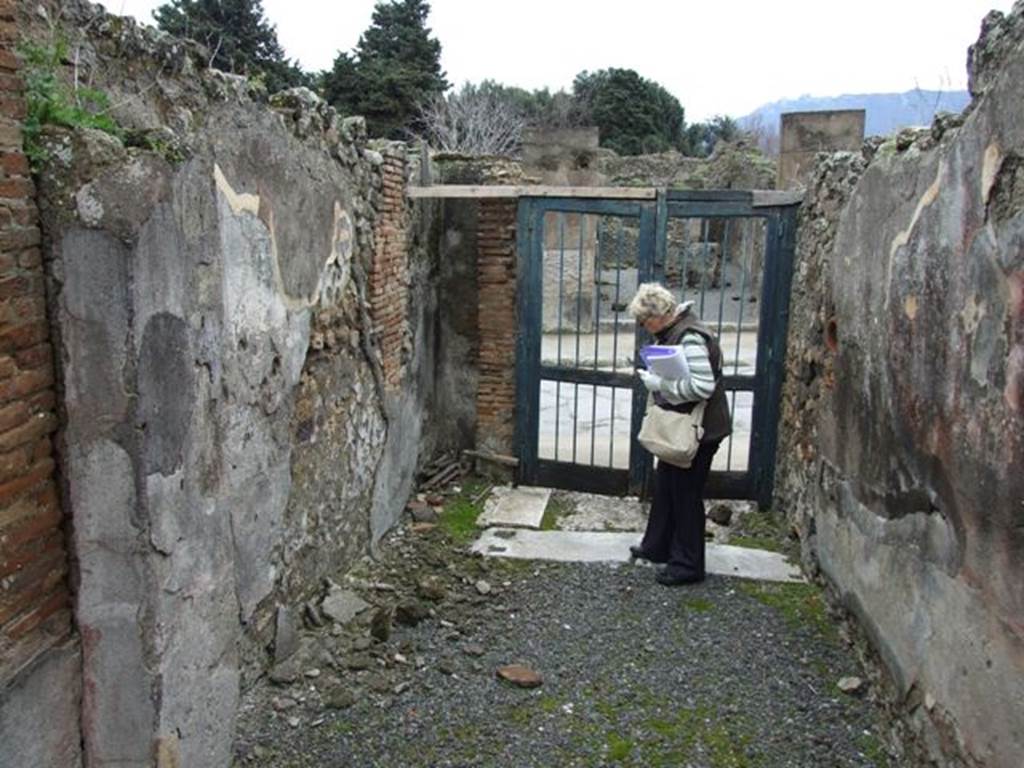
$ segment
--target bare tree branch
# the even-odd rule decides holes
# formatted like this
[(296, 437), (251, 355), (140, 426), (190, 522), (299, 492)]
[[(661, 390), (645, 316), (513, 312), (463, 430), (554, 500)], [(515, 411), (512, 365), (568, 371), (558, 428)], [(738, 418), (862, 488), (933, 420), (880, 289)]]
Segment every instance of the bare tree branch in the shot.
[(224, 39), (223, 35), (217, 35), (217, 43), (210, 56), (209, 60), (207, 64), (207, 68), (210, 69), (214, 68), (214, 62), (219, 52)]
[(761, 114), (756, 114), (743, 121), (742, 130), (763, 153), (771, 157), (777, 157), (780, 151), (779, 140), (779, 132), (777, 126), (769, 126)]
[(511, 103), (468, 83), (461, 90), (446, 97), (439, 96), (427, 103), (421, 108), (419, 117), (425, 140), (436, 150), (469, 154), (482, 154), (511, 156), (519, 151), (522, 131), (527, 121)]

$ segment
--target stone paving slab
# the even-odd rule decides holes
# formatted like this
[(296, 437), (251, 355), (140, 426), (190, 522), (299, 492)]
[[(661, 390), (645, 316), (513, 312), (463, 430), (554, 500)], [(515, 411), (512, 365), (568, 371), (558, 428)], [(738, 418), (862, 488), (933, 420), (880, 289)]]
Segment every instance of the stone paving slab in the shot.
[[(491, 528), (483, 532), (472, 547), (473, 551), (489, 556), (569, 562), (627, 562), (629, 558), (629, 546), (637, 544), (640, 539), (636, 533), (620, 532), (536, 531), (532, 530)], [(776, 582), (800, 582), (804, 580), (798, 567), (790, 563), (780, 553), (721, 544), (708, 543), (706, 551), (706, 569), (710, 574)]]
[(485, 505), (485, 509), (476, 522), (479, 527), (502, 526), (521, 528), (539, 528), (551, 494), (551, 489), (536, 487), (496, 487), (491, 493)]

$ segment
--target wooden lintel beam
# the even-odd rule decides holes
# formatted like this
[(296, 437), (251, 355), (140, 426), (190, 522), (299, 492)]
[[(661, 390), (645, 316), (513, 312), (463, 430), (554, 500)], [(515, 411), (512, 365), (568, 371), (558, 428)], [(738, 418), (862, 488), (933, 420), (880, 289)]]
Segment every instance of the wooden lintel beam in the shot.
[(407, 191), (408, 197), (413, 199), (486, 198), (553, 197), (600, 199), (653, 200), (656, 196), (656, 190), (652, 188), (620, 187), (565, 187), (533, 185), (502, 186), (442, 185), (419, 187), (409, 187)]
[(756, 208), (764, 207), (785, 206), (800, 204), (804, 198), (804, 191), (800, 189), (792, 190), (753, 190), (752, 206)]

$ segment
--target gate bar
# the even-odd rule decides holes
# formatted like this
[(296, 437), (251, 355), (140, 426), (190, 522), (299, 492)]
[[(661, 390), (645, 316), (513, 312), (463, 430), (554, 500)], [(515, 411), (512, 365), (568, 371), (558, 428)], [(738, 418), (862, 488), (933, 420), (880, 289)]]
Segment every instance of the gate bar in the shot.
[[(640, 219), (637, 261), (638, 265), (637, 276), (637, 284), (653, 281), (655, 270), (656, 248), (656, 206), (644, 205), (640, 211)], [(650, 466), (650, 459), (640, 450), (630, 450), (629, 489), (632, 493), (642, 494), (647, 485), (647, 477)], [(631, 446), (638, 446), (637, 438), (646, 408), (647, 392), (638, 377), (634, 377), (632, 405), (631, 436)], [(634, 355), (638, 355), (647, 334), (640, 323), (636, 323), (634, 333)], [(635, 358), (632, 363), (637, 364)]]
[[(620, 293), (621, 287), (622, 247), (621, 239), (623, 232), (620, 230), (615, 232), (616, 276), (615, 298), (612, 305), (613, 323), (612, 368), (612, 374), (617, 373), (618, 357), (619, 324), (621, 312), (619, 308), (621, 301)], [(617, 387), (611, 386), (611, 407), (609, 453), (609, 467), (614, 467), (615, 412)], [(632, 386), (631, 381), (625, 386)]]
[[(556, 320), (557, 336), (557, 365), (562, 366), (562, 333), (563, 303), (564, 263), (565, 213), (558, 213), (559, 225), (559, 268), (558, 291), (558, 314)], [(561, 381), (557, 381), (556, 385), (555, 422), (555, 438), (554, 455), (556, 461), (559, 457), (559, 429), (560, 415)], [(540, 259), (543, 263), (543, 253)]]
[[(594, 315), (594, 355), (593, 368), (595, 372), (599, 369), (600, 347), (600, 306), (601, 302), (600, 285), (602, 250), (601, 230), (598, 221), (595, 225), (595, 267), (594, 284), (590, 294), (596, 298), (596, 305)], [(597, 385), (591, 388), (592, 392), (591, 427), (591, 440), (590, 463), (593, 467), (595, 463), (596, 434)]]
[[(576, 257), (577, 285), (576, 320), (574, 367), (579, 368), (580, 362), (580, 340), (582, 305), (582, 287), (583, 255), (585, 243), (585, 230), (586, 214), (581, 213), (579, 217), (579, 233), (578, 248)], [(573, 425), (572, 450), (572, 462), (576, 464), (577, 454), (577, 446), (579, 427), (579, 383), (574, 383), (574, 392)]]

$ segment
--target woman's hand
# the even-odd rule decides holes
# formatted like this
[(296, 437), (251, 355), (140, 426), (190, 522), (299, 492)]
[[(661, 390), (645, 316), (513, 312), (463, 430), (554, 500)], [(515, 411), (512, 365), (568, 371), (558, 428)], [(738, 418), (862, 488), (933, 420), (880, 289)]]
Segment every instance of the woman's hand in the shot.
[(677, 405), (685, 401), (679, 396), (678, 387), (678, 380), (672, 379), (667, 379), (648, 370), (640, 369), (636, 369), (636, 373), (640, 378), (646, 388), (651, 392), (659, 392), (670, 404)]
[(660, 376), (648, 370), (642, 369), (636, 369), (637, 374), (648, 391), (653, 392), (657, 392), (661, 391), (662, 385), (664, 379)]

